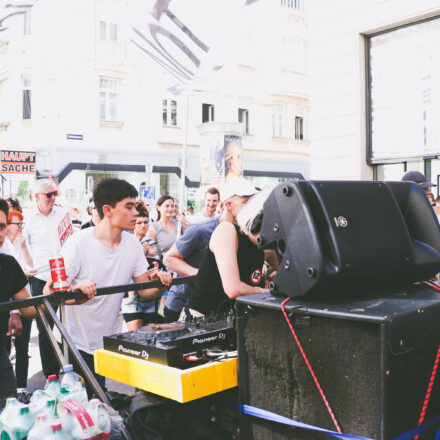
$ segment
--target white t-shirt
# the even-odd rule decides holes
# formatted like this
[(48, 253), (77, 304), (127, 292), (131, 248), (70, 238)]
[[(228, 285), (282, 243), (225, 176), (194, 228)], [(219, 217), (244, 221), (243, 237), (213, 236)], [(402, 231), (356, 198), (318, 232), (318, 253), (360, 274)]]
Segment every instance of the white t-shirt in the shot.
[(60, 254), (61, 248), (69, 235), (73, 234), (73, 229), (68, 212), (63, 208), (55, 205), (48, 216), (44, 215), (36, 207), (33, 215), (27, 219), (23, 234), (25, 237), (33, 259), (34, 267), (37, 271), (36, 278), (46, 281), (50, 278), (49, 258)]
[(17, 259), (17, 257), (15, 249), (13, 245), (7, 237), (5, 237), (3, 245), (0, 248), (0, 253), (1, 253), (12, 256)]
[(208, 217), (203, 214), (203, 208), (201, 211), (191, 217), (191, 223), (199, 223), (205, 221), (210, 220), (214, 218), (218, 217), (218, 215), (216, 212), (213, 217)]
[[(128, 284), (132, 278), (144, 274), (148, 268), (148, 264), (139, 241), (134, 235), (127, 232), (122, 233), (121, 242), (117, 248), (109, 249), (102, 245), (95, 237), (95, 227), (90, 227), (76, 233), (68, 239), (62, 250), (65, 263), (66, 272), (72, 285), (85, 280), (95, 281), (97, 288)], [(72, 305), (66, 306), (66, 327), (76, 346), (81, 350), (91, 354), (103, 346), (103, 337), (116, 333), (118, 329), (118, 318), (124, 293), (95, 297), (81, 305)]]

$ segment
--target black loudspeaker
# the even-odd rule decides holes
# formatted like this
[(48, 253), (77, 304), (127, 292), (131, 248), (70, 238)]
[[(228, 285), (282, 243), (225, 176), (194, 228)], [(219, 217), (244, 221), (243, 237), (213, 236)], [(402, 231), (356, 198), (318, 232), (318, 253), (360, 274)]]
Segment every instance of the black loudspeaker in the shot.
[(280, 262), (280, 268), (271, 286), (272, 293), (296, 297), (303, 295), (334, 295), (371, 293), (386, 288), (403, 286), (409, 283), (429, 278), (440, 271), (440, 228), (436, 217), (424, 193), (417, 184), (408, 182), (348, 181), (300, 181), (283, 183), (273, 190), (264, 204), (260, 241), (261, 248), (276, 248)]
[[(355, 301), (310, 302), (291, 300), (286, 304), (286, 310), (325, 394), (344, 434), (356, 435), (379, 440), (391, 440), (417, 426), (440, 342), (440, 294), (420, 286), (411, 287), (382, 299), (367, 299)], [(240, 402), (324, 429), (336, 430), (295, 342), (280, 308), (281, 299), (267, 293), (237, 298), (238, 318), (239, 393)], [(301, 440), (331, 438), (321, 434), (261, 420), (248, 416), (243, 416), (240, 439), (245, 440)], [(440, 422), (440, 377), (436, 377), (425, 418), (425, 423), (437, 415), (437, 428)], [(436, 427), (420, 435), (420, 439), (434, 440)], [(411, 439), (414, 435), (399, 438)]]

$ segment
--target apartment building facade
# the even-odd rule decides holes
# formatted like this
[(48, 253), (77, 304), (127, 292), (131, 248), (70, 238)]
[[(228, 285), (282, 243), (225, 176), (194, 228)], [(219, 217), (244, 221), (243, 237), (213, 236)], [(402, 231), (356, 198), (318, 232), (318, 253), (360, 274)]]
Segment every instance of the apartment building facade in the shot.
[[(309, 175), (309, 112), (307, 62), (307, 17), (302, 1), (282, 0), (261, 4), (268, 14), (265, 18), (270, 29), (277, 29), (276, 33), (260, 27), (261, 21), (249, 19), (238, 44), (241, 55), (231, 55), (215, 79), (216, 87), (193, 91), (188, 98), (170, 93), (157, 82), (155, 61), (131, 41), (133, 0), (39, 0), (28, 12), (11, 17), (7, 22), (7, 30), (0, 35), (0, 149), (37, 152), (37, 175), (51, 177), (58, 183), (68, 203), (84, 206), (95, 183), (103, 176), (115, 176), (127, 179), (137, 187), (146, 182), (156, 188), (156, 199), (162, 192), (177, 196), (182, 164), (182, 146), (186, 125), (188, 146), (186, 176), (187, 199), (194, 198), (200, 177), (200, 136), (198, 126), (205, 122), (241, 122), (243, 130), (243, 158), (244, 174), (264, 186), (273, 185), (277, 180)], [(20, 178), (4, 175), (4, 194), (26, 192)]]

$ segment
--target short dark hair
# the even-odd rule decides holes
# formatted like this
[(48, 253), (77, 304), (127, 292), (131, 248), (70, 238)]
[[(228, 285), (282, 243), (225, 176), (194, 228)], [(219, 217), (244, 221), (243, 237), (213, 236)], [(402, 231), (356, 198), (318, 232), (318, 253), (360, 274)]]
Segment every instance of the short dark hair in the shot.
[(5, 213), (6, 219), (6, 223), (8, 220), (9, 210), (9, 206), (6, 200), (0, 198), (0, 211), (2, 211)]
[(208, 188), (205, 192), (205, 198), (207, 193), (208, 194), (217, 195), (219, 200), (220, 200), (220, 194), (217, 188), (213, 187)]
[(21, 212), (22, 212), (22, 209), (18, 199), (11, 196), (7, 198), (7, 202), (8, 200), (11, 204), (14, 210)]
[(107, 178), (99, 182), (93, 193), (93, 199), (96, 208), (101, 219), (104, 217), (103, 208), (104, 205), (109, 205), (113, 207), (120, 201), (126, 198), (136, 198), (138, 193), (135, 187), (128, 182), (124, 180), (113, 178)]

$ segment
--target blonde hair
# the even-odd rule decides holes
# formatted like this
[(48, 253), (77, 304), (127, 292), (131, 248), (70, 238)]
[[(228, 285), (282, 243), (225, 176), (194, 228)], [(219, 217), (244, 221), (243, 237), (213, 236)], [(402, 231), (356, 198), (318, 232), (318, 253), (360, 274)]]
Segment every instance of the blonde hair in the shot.
[(236, 220), (239, 227), (242, 232), (249, 236), (252, 236), (251, 229), (254, 221), (257, 216), (262, 212), (264, 203), (271, 192), (267, 190), (263, 190), (253, 195), (241, 209), (237, 216)]

